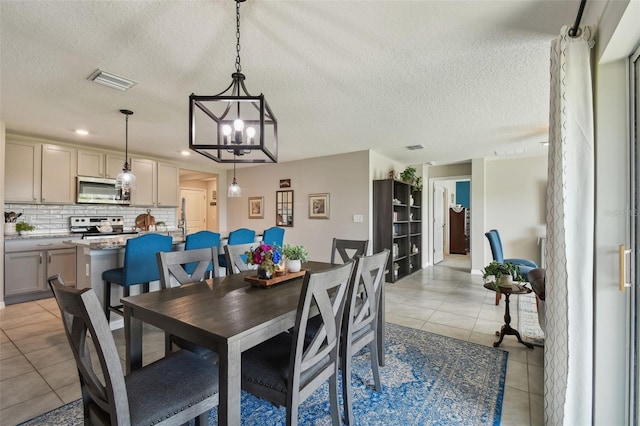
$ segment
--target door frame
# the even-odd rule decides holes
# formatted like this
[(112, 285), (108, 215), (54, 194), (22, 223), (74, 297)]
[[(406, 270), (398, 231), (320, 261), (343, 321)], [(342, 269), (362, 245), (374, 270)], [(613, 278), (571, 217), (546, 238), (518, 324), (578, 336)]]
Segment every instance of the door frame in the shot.
[[(435, 182), (440, 181), (453, 181), (468, 180), (472, 189), (473, 185), (472, 175), (456, 175), (454, 176), (449, 176), (430, 178), (428, 180), (428, 188), (429, 206), (434, 206), (434, 201), (433, 199)], [(427, 265), (433, 265), (434, 241), (434, 223), (433, 208), (428, 208), (428, 224), (429, 236), (428, 240)], [(473, 239), (474, 232), (473, 225), (473, 220), (470, 225), (470, 238)], [(473, 215), (473, 206), (471, 198), (470, 203), (471, 214)], [(445, 216), (445, 222), (447, 219)], [(470, 257), (472, 254), (470, 251)]]

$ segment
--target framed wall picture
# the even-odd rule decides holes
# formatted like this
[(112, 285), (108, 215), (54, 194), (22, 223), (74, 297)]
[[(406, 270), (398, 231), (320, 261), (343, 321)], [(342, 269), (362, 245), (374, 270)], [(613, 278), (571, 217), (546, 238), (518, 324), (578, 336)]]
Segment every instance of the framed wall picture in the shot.
[(248, 199), (249, 219), (260, 219), (264, 218), (264, 197), (249, 197)]
[(309, 218), (314, 219), (329, 219), (329, 193), (322, 193), (318, 194), (309, 194)]
[(290, 188), (291, 186), (291, 179), (282, 179), (280, 180), (279, 181), (279, 187), (282, 188)]

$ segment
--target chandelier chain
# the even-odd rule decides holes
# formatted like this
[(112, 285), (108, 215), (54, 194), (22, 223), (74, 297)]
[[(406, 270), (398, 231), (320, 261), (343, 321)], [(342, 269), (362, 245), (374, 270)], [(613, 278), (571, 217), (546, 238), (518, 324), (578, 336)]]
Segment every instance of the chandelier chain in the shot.
[(240, 43), (240, 1), (236, 0), (236, 28), (237, 26), (236, 35), (237, 40), (236, 49), (237, 53), (236, 60), (236, 69), (237, 73), (242, 71), (240, 60), (240, 52), (241, 48)]

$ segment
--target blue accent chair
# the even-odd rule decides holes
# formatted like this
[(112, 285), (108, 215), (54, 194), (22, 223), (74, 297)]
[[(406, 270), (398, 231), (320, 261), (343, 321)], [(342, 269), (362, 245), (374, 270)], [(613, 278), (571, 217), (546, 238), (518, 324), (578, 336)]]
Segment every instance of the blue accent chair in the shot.
[(146, 234), (141, 236), (128, 239), (126, 243), (123, 267), (113, 269), (103, 272), (102, 277), (104, 281), (104, 304), (105, 314), (108, 322), (110, 317), (110, 310), (123, 315), (122, 306), (111, 306), (111, 285), (116, 284), (123, 287), (124, 298), (130, 295), (130, 286), (143, 284), (143, 292), (148, 292), (149, 286), (149, 282), (159, 280), (160, 278), (156, 257), (156, 253), (162, 251), (172, 251), (172, 237), (158, 234)]
[[(186, 236), (185, 245), (185, 250), (189, 250), (216, 247), (216, 251), (219, 249), (220, 237), (219, 233), (203, 230)], [(198, 263), (196, 262), (185, 265), (184, 270), (191, 275), (194, 271)], [(206, 271), (210, 272), (214, 269), (211, 263)]]
[[(499, 232), (497, 230), (493, 229), (485, 234), (489, 242), (491, 249), (493, 260), (500, 263), (510, 262), (516, 265), (521, 275), (527, 280), (528, 273), (532, 270), (538, 268), (537, 264), (533, 261), (525, 259), (515, 258), (504, 258), (504, 254), (501, 240)], [(501, 293), (496, 291), (496, 306), (499, 302)]]
[(284, 237), (285, 229), (278, 227), (272, 227), (265, 230), (264, 229), (262, 239), (265, 244), (273, 246), (276, 245), (279, 247), (283, 246)]
[[(240, 228), (229, 233), (227, 244), (230, 245), (244, 244), (253, 243), (255, 240), (255, 231), (245, 228)], [(219, 261), (220, 267), (227, 267), (226, 258), (224, 254), (219, 254)]]

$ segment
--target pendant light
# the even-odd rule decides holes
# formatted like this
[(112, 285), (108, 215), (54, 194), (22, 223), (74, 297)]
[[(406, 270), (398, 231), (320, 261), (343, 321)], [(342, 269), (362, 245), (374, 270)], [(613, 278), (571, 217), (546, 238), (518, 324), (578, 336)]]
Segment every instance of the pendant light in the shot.
[(232, 73), (232, 83), (222, 92), (213, 96), (203, 96), (191, 94), (189, 98), (189, 122), (189, 148), (219, 163), (266, 163), (270, 162), (277, 163), (277, 122), (263, 94), (252, 96), (247, 91), (240, 61), (240, 4), (246, 0), (234, 0), (236, 4), (236, 57), (235, 64), (236, 72)]
[(125, 115), (125, 160), (122, 171), (116, 178), (116, 188), (121, 189), (122, 199), (126, 200), (130, 199), (130, 190), (136, 188), (136, 176), (131, 172), (128, 160), (128, 122), (129, 116), (133, 114), (133, 112), (125, 109), (121, 109), (120, 112)]
[(234, 161), (233, 166), (233, 180), (231, 185), (229, 186), (228, 191), (228, 197), (236, 198), (237, 197), (241, 197), (241, 188), (238, 184), (236, 180), (236, 176), (235, 171), (236, 167), (236, 163)]

